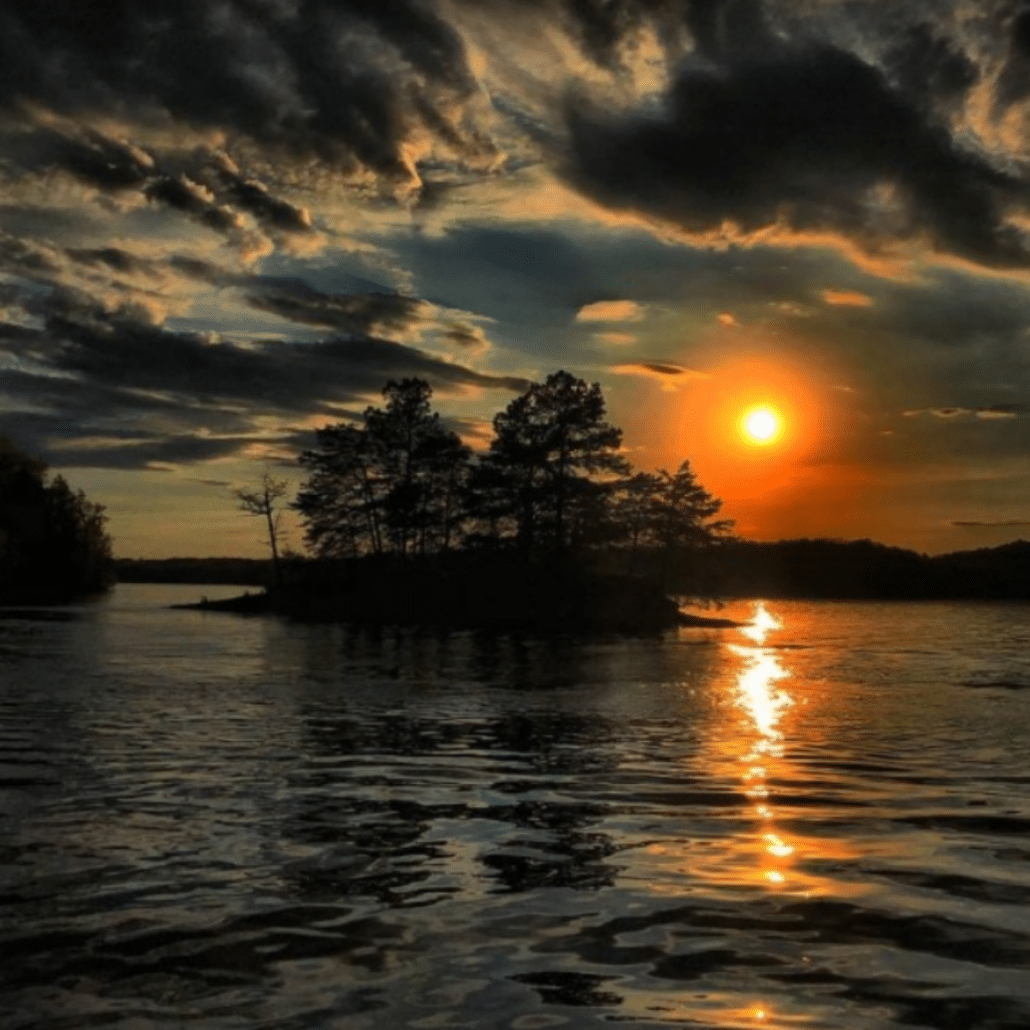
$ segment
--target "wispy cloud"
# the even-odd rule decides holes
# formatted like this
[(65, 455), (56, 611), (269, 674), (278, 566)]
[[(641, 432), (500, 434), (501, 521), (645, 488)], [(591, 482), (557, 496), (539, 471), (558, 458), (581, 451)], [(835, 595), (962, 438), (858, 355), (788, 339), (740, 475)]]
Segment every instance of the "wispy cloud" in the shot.
[(952, 526), (964, 528), (1006, 528), (1025, 527), (1030, 526), (1030, 520), (1008, 520), (988, 521), (966, 520), (956, 520), (951, 522)]
[(874, 300), (869, 296), (860, 292), (831, 290), (822, 290), (822, 299), (826, 304), (836, 306), (861, 307), (871, 307)]
[(643, 316), (642, 306), (630, 300), (609, 300), (590, 303), (580, 308), (576, 316), (578, 321), (624, 322), (637, 320)]
[(1030, 413), (1030, 405), (1020, 404), (1001, 404), (992, 406), (980, 407), (950, 406), (915, 409), (910, 409), (902, 412), (903, 417), (914, 418), (924, 415), (928, 415), (942, 419), (952, 419), (964, 417), (973, 417), (984, 420), (1003, 419), (1011, 419)]
[(709, 378), (708, 374), (672, 362), (643, 361), (617, 364), (609, 367), (611, 371), (617, 374), (643, 377), (658, 381), (666, 389), (673, 389), (685, 382)]

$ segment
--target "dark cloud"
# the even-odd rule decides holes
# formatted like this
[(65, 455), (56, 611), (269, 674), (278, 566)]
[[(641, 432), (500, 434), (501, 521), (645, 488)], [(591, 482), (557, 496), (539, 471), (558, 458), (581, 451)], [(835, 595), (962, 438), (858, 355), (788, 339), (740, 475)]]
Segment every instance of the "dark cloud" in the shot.
[(214, 202), (210, 194), (196, 183), (185, 177), (160, 176), (146, 186), (144, 193), (149, 199), (166, 205), (187, 214), (213, 229), (222, 232), (228, 232), (242, 227), (237, 215), (229, 209)]
[(97, 131), (84, 128), (63, 133), (51, 128), (35, 127), (8, 142), (8, 156), (30, 171), (41, 172), (62, 169), (84, 182), (101, 190), (116, 191), (142, 187), (154, 174), (154, 160), (148, 153), (124, 141), (111, 138)]
[(223, 167), (219, 170), (234, 204), (255, 216), (259, 223), (266, 227), (292, 233), (302, 233), (311, 229), (311, 219), (307, 211), (272, 195), (265, 185), (254, 179), (246, 179)]
[[(19, 439), (31, 438), (54, 463), (130, 468), (171, 461), (199, 461), (229, 454), (254, 441), (254, 418), (263, 415), (297, 416), (318, 413), (339, 417), (341, 404), (358, 404), (392, 377), (421, 376), (443, 391), (466, 387), (522, 391), (530, 384), (519, 377), (485, 375), (386, 339), (357, 335), (304, 344), (270, 341), (240, 345), (198, 334), (173, 332), (143, 320), (131, 307), (110, 311), (83, 294), (60, 289), (22, 299), (23, 308), (45, 322), (41, 330), (13, 324), (0, 325), (0, 357), (13, 358), (20, 366), (0, 368), (0, 393), (10, 398), (14, 409), (5, 421), (20, 426)], [(61, 442), (80, 436), (124, 439), (120, 445), (62, 446)], [(389, 311), (392, 300), (361, 297), (362, 302)], [(16, 411), (26, 397), (43, 412)], [(354, 325), (367, 324), (370, 315), (354, 314)]]
[(218, 265), (205, 260), (182, 255), (174, 255), (168, 260), (169, 267), (190, 278), (215, 286), (231, 286), (238, 285), (240, 280), (237, 273), (231, 272)]
[(0, 270), (26, 278), (49, 280), (49, 278), (60, 274), (61, 269), (55, 253), (50, 249), (29, 241), (9, 235), (0, 231)]
[(163, 154), (155, 148), (147, 149), (86, 127), (70, 127), (63, 130), (34, 126), (27, 120), (21, 131), (11, 129), (0, 135), (9, 167), (39, 175), (60, 170), (105, 193), (116, 194), (134, 190), (155, 204), (176, 210), (221, 233), (234, 234), (243, 228), (243, 213), (251, 215), (264, 230), (290, 234), (311, 232), (311, 218), (307, 211), (275, 195), (258, 178), (244, 177), (234, 163), (221, 153), (198, 149), (183, 156), (172, 149)]
[(932, 415), (939, 418), (947, 419), (965, 416), (974, 416), (981, 419), (1007, 419), (1030, 413), (1030, 405), (1024, 404), (996, 404), (980, 407), (949, 406), (908, 410), (903, 413), (905, 417), (914, 417), (925, 414)]
[(251, 306), (297, 323), (329, 328), (345, 333), (363, 335), (401, 330), (415, 323), (423, 306), (419, 300), (396, 294), (375, 293), (363, 294), (325, 294), (296, 279), (277, 279), (258, 276), (248, 281), (241, 277), (236, 281), (246, 289), (245, 298)]
[(440, 339), (445, 343), (470, 353), (479, 353), (489, 349), (489, 342), (480, 328), (461, 322), (452, 322), (447, 325)]
[(189, 333), (177, 333), (85, 306), (61, 312), (54, 303), (47, 316), (47, 333), (56, 345), (50, 362), (55, 370), (137, 389), (179, 393), (215, 400), (247, 400), (273, 406), (283, 411), (306, 411), (319, 408), (324, 401), (350, 401), (381, 388), (387, 377), (423, 376), (439, 387), (474, 386), (519, 389), (525, 385), (522, 379), (488, 376), (432, 357), (410, 347), (379, 338), (333, 339), (306, 345), (271, 341), (242, 346)]
[(979, 154), (959, 148), (943, 125), (927, 119), (918, 104), (891, 87), (883, 73), (852, 54), (828, 45), (790, 46), (780, 43), (761, 54), (731, 59), (715, 67), (687, 65), (671, 87), (662, 113), (608, 116), (583, 99), (568, 106), (569, 151), (563, 173), (571, 184), (606, 206), (640, 212), (697, 233), (719, 231), (728, 221), (747, 234), (782, 225), (795, 234), (835, 232), (874, 252), (893, 240), (929, 240), (934, 248), (992, 266), (1023, 266), (1029, 255), (1019, 232), (1005, 224), (1007, 214), (1025, 208), (1030, 192), (1016, 172), (994, 168)]
[(632, 53), (644, 28), (651, 30), (664, 51), (666, 60), (673, 62), (693, 45), (707, 57), (723, 56), (728, 52), (739, 53), (766, 45), (771, 38), (758, 0), (462, 0), (462, 5), (473, 10), (487, 8), (496, 21), (524, 19), (528, 11), (548, 24), (557, 24), (568, 33), (584, 55), (597, 64), (610, 69), (620, 69)]
[(996, 95), (996, 109), (1001, 112), (1007, 107), (1025, 98), (1030, 92), (1030, 8), (1024, 8), (1015, 12), (1008, 21), (1008, 45), (1005, 65), (998, 79)]
[[(309, 0), (295, 4), (232, 0), (215, 6), (196, 0), (152, 0), (145, 4), (98, 2), (85, 7), (70, 0), (41, 4), (28, 0), (7, 0), (0, 17), (0, 104), (14, 107), (26, 101), (39, 102), (65, 114), (129, 108), (166, 112), (189, 125), (219, 127), (295, 152), (327, 158), (337, 165), (354, 160), (385, 174), (407, 177), (407, 165), (400, 149), (414, 124), (452, 128), (447, 105), (473, 88), (460, 36), (446, 21), (420, 0)], [(243, 205), (266, 206), (263, 197), (241, 197)], [(289, 219), (287, 211), (267, 208), (268, 217)]]
[(661, 376), (673, 377), (691, 373), (690, 369), (682, 366), (666, 362), (653, 362), (645, 361), (641, 362), (626, 363), (614, 366), (614, 370), (625, 372), (638, 371), (645, 374), (651, 373)]
[[(356, 335), (376, 335), (402, 331), (418, 323), (428, 309), (420, 300), (395, 293), (377, 292), (343, 294), (322, 292), (300, 279), (236, 272), (210, 262), (176, 254), (165, 261), (142, 258), (119, 248), (110, 247), (95, 249), (69, 248), (65, 253), (76, 262), (92, 267), (106, 268), (116, 272), (154, 277), (168, 271), (223, 289), (239, 290), (246, 304), (256, 309), (274, 314), (288, 321)], [(468, 333), (474, 335), (474, 331), (465, 326)]]
[(986, 521), (961, 521), (958, 520), (950, 522), (952, 526), (965, 528), (998, 528), (1021, 527), (1030, 526), (1030, 521), (1016, 520)]
[(45, 457), (50, 463), (63, 468), (98, 468), (127, 470), (154, 469), (164, 466), (196, 463), (237, 456), (247, 447), (258, 441), (252, 435), (237, 437), (218, 437), (195, 435), (173, 435), (167, 437), (115, 444), (104, 443), (99, 445), (79, 444), (70, 447), (62, 446), (60, 442), (51, 442), (44, 450)]
[(900, 43), (889, 54), (885, 62), (888, 74), (904, 95), (923, 109), (925, 116), (951, 113), (980, 79), (980, 69), (959, 46), (957, 41), (946, 36), (932, 25), (921, 23), (909, 27)]
[(65, 253), (74, 261), (87, 266), (105, 268), (118, 273), (136, 275), (154, 276), (156, 271), (155, 262), (141, 258), (121, 248), (110, 246), (101, 248), (68, 248)]

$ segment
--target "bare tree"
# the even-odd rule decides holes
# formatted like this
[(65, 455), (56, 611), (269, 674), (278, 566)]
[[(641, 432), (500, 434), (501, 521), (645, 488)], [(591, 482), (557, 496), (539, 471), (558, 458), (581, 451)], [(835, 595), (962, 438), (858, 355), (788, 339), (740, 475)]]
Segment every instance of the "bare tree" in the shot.
[(267, 471), (262, 474), (259, 486), (253, 490), (239, 489), (233, 491), (234, 497), (238, 500), (240, 510), (252, 515), (263, 516), (266, 520), (273, 565), (273, 575), (275, 584), (280, 586), (281, 578), (279, 551), (280, 514), (277, 502), (286, 495), (289, 486), (285, 480), (277, 480)]

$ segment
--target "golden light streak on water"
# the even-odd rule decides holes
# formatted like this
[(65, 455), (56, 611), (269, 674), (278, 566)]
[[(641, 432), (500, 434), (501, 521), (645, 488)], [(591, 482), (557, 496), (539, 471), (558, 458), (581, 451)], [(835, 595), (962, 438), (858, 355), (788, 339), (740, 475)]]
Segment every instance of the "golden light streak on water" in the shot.
[(755, 802), (754, 811), (761, 824), (761, 879), (768, 884), (780, 886), (787, 882), (786, 867), (797, 849), (774, 831), (775, 812), (768, 803), (770, 770), (783, 755), (783, 734), (779, 727), (785, 712), (794, 704), (792, 696), (776, 685), (792, 675), (780, 664), (777, 654), (764, 646), (769, 633), (782, 628), (782, 623), (770, 613), (762, 602), (758, 602), (751, 622), (739, 631), (757, 646), (729, 644), (729, 650), (744, 661), (735, 685), (735, 704), (748, 715), (747, 723), (755, 735), (750, 747), (740, 760), (748, 765), (742, 777), (746, 795)]
[(764, 602), (759, 601), (756, 605), (755, 614), (750, 624), (743, 627), (740, 632), (758, 644), (763, 644), (768, 633), (773, 630), (782, 629), (782, 623), (766, 609)]

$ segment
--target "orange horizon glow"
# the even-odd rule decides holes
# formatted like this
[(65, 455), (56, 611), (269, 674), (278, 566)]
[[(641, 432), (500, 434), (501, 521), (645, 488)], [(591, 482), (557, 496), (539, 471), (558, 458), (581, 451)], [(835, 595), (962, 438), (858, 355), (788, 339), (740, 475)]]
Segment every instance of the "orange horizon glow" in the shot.
[[(624, 424), (634, 463), (645, 469), (674, 469), (687, 459), (704, 488), (724, 503), (719, 516), (734, 520), (736, 533), (751, 539), (786, 539), (804, 536), (854, 538), (875, 535), (892, 543), (914, 546), (892, 531), (893, 516), (871, 497), (880, 472), (859, 462), (842, 460), (849, 441), (868, 417), (860, 408), (862, 391), (841, 387), (856, 380), (855, 370), (837, 366), (810, 352), (803, 341), (756, 335), (748, 351), (729, 358), (704, 349), (688, 363), (700, 373), (674, 390), (656, 390), (653, 381), (622, 379), (615, 384), (617, 417)], [(764, 442), (748, 434), (745, 423), (750, 415), (764, 409), (776, 418), (776, 431)]]

